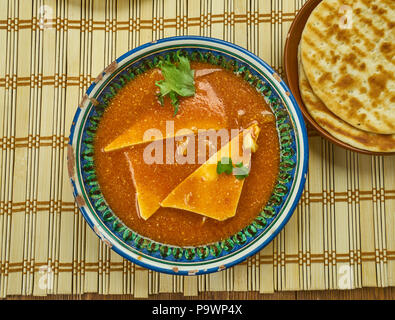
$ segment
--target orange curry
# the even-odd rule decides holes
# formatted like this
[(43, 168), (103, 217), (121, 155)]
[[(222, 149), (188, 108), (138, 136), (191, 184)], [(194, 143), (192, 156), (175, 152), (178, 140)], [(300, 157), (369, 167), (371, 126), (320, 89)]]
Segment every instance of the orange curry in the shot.
[[(224, 239), (239, 231), (250, 223), (258, 214), (270, 197), (278, 173), (279, 159), (279, 145), (274, 116), (261, 95), (250, 85), (240, 77), (227, 70), (205, 63), (192, 62), (191, 67), (195, 72), (195, 85), (196, 91), (194, 96), (181, 98), (178, 112), (175, 117), (169, 99), (165, 98), (163, 107), (157, 99), (158, 88), (154, 83), (163, 78), (159, 69), (153, 69), (144, 73), (125, 85), (110, 103), (101, 120), (96, 134), (94, 159), (100, 188), (107, 202), (116, 215), (130, 228), (141, 235), (166, 244), (183, 246), (207, 244)], [(202, 164), (143, 164), (144, 143), (105, 153), (104, 148), (116, 138), (138, 123), (148, 123), (154, 128), (162, 128), (166, 120), (174, 120), (175, 125), (180, 127), (184, 124), (196, 123), (196, 127), (212, 125), (216, 129), (220, 128), (233, 129), (245, 129), (253, 123), (259, 124), (260, 132), (257, 142), (258, 147), (251, 159), (251, 171), (244, 181), (235, 216), (223, 221), (219, 221), (193, 212), (167, 207), (161, 207), (146, 220), (140, 217), (136, 199), (136, 187), (134, 183), (134, 175), (145, 182), (144, 189), (155, 188), (164, 197), (168, 194), (190, 174), (199, 168)], [(213, 201), (227, 190), (220, 190), (212, 195)], [(227, 187), (219, 185), (219, 189)]]

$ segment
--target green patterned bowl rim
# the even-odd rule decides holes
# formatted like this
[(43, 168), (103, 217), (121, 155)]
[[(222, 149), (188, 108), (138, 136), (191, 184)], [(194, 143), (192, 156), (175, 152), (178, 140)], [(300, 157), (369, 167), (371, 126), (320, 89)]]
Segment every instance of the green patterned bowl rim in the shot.
[[(125, 258), (139, 265), (156, 271), (180, 275), (196, 275), (219, 271), (241, 262), (267, 245), (280, 231), (292, 215), (301, 196), (305, 181), (308, 163), (308, 145), (306, 129), (301, 112), (294, 98), (284, 82), (272, 68), (257, 56), (238, 46), (218, 39), (196, 36), (184, 36), (167, 38), (145, 44), (126, 53), (109, 65), (91, 84), (78, 107), (71, 126), (68, 149), (68, 170), (75, 199), (84, 218), (99, 237), (111, 248)], [(249, 225), (225, 240), (196, 247), (180, 247), (157, 242), (138, 234), (125, 225), (112, 211), (104, 199), (97, 181), (93, 161), (93, 141), (100, 117), (113, 96), (129, 81), (141, 73), (156, 66), (163, 59), (173, 59), (177, 51), (196, 61), (203, 61), (222, 66), (240, 75), (261, 93), (275, 114), (280, 146), (280, 169), (275, 187), (267, 204)]]

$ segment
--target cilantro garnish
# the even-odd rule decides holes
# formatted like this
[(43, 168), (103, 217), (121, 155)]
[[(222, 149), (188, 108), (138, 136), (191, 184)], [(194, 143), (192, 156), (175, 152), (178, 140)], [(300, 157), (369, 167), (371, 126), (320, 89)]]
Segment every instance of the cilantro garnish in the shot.
[(243, 165), (242, 161), (238, 163), (233, 166), (232, 159), (228, 157), (222, 157), (220, 161), (217, 162), (217, 173), (219, 174), (224, 173), (228, 174), (228, 175), (233, 173), (238, 180), (242, 180), (248, 176), (249, 174), (249, 168)]
[(223, 157), (217, 164), (217, 173), (220, 174), (225, 172), (227, 174), (231, 174), (233, 171), (233, 167), (231, 158), (225, 157)]
[(160, 80), (155, 83), (160, 89), (160, 93), (158, 97), (159, 102), (163, 105), (165, 96), (169, 97), (174, 108), (174, 115), (176, 115), (178, 111), (179, 107), (179, 97), (182, 96), (183, 97), (192, 96), (195, 94), (194, 75), (194, 70), (191, 70), (190, 65), (189, 59), (187, 57), (181, 56), (179, 52), (177, 52), (176, 57), (176, 62), (172, 63), (169, 61), (162, 61), (159, 66), (161, 70), (164, 80)]
[(245, 178), (249, 175), (249, 168), (245, 166), (244, 166), (242, 162), (239, 163), (234, 166), (236, 167), (235, 170), (235, 177), (239, 180), (241, 180)]

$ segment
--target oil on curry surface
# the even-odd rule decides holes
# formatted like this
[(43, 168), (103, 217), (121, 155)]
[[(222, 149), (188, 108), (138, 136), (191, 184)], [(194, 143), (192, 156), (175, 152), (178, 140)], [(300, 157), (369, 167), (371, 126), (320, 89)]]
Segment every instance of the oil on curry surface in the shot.
[[(193, 72), (195, 90), (193, 95), (182, 97), (174, 104), (174, 97), (158, 99), (159, 91), (157, 83), (163, 79), (163, 72), (158, 68), (149, 70), (128, 83), (113, 99), (101, 119), (95, 140), (95, 165), (100, 186), (106, 201), (117, 216), (134, 231), (161, 243), (184, 246), (207, 244), (224, 239), (239, 231), (250, 223), (258, 214), (269, 199), (277, 177), (279, 164), (279, 145), (274, 116), (261, 95), (253, 87), (240, 77), (229, 71), (207, 63), (193, 62), (189, 65)], [(175, 132), (181, 129), (189, 129), (192, 134), (184, 138), (183, 143), (195, 138), (197, 130), (239, 129), (245, 137), (248, 128), (254, 127), (259, 128), (259, 135), (253, 135), (254, 151), (246, 163), (250, 172), (241, 178), (228, 176), (225, 172), (220, 174), (214, 169), (208, 186), (203, 173), (205, 165), (198, 161), (183, 164), (166, 161), (166, 151), (163, 157), (164, 163), (146, 163), (143, 156), (145, 148), (153, 141), (143, 141), (142, 137), (147, 129), (155, 128), (164, 133), (163, 140), (156, 142), (164, 145), (175, 137), (164, 134), (168, 120), (173, 122)], [(174, 152), (181, 146), (176, 143), (166, 145)], [(190, 197), (194, 198), (196, 210), (188, 202)], [(208, 210), (216, 205), (224, 210)], [(199, 176), (201, 183), (196, 183), (196, 176)], [(192, 185), (189, 181), (195, 181)]]

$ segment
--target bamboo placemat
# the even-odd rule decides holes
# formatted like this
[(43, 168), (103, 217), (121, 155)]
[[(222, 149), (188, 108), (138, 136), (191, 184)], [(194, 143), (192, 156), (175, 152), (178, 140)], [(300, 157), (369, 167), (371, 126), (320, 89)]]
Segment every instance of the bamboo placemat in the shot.
[(162, 292), (181, 292), (187, 295), (196, 295), (201, 291), (249, 291), (270, 292), (288, 290), (303, 290), (395, 286), (395, 156), (369, 156), (352, 153), (329, 143), (309, 130), (310, 166), (304, 194), (296, 211), (284, 230), (261, 252), (240, 265), (219, 273), (194, 277), (171, 276), (146, 270), (123, 259), (104, 245), (84, 221), (74, 202), (67, 174), (66, 151), (70, 124), (79, 101), (93, 78), (117, 57), (142, 43), (173, 35), (199, 35), (215, 37), (236, 43), (257, 54), (283, 75), (282, 60), (283, 48), (289, 26), (304, 2), (300, 0), (219, 0), (36, 0), (2, 0), (0, 4), (0, 180), (0, 296), (15, 295), (77, 294), (91, 292), (106, 294), (134, 294), (135, 298)]

